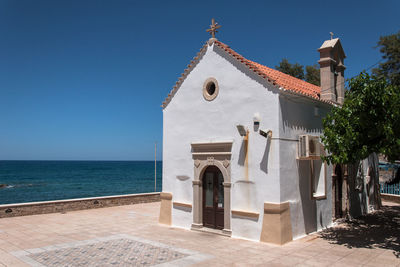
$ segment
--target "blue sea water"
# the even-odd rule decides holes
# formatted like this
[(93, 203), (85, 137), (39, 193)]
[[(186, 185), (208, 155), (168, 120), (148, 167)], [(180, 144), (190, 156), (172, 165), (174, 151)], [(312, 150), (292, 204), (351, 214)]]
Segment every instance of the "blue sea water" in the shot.
[[(154, 161), (41, 161), (0, 161), (0, 185), (7, 185), (0, 188), (0, 204), (18, 203), (40, 201), (67, 199), (125, 194), (154, 192)], [(161, 184), (162, 162), (157, 162), (157, 191), (161, 191)]]

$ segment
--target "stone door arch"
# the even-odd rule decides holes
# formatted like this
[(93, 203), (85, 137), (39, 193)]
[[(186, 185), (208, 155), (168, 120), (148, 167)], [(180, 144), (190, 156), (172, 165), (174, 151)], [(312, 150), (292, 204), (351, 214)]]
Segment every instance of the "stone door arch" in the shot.
[(209, 166), (216, 166), (222, 174), (224, 180), (223, 184), (224, 188), (224, 228), (222, 231), (226, 234), (231, 234), (231, 220), (230, 216), (231, 212), (231, 169), (230, 171), (232, 141), (228, 142), (197, 143), (191, 143), (192, 149), (192, 157), (194, 161), (194, 178), (192, 182), (193, 184), (193, 219), (192, 228), (203, 228), (203, 216), (202, 211), (203, 195), (202, 178), (205, 171)]
[(203, 222), (203, 226), (210, 228), (219, 229), (221, 230), (224, 229), (224, 189), (223, 184), (224, 180), (221, 172), (218, 167), (212, 166), (208, 166), (205, 171), (202, 177), (203, 199), (202, 204)]

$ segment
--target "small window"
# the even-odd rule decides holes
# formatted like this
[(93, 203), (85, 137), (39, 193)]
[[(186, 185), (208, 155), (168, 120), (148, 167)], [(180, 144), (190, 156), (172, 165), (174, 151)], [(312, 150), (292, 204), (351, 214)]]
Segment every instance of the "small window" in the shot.
[(215, 83), (213, 82), (209, 82), (206, 87), (206, 89), (209, 96), (214, 95), (215, 91)]
[(219, 90), (218, 84), (216, 79), (214, 78), (209, 78), (204, 82), (203, 87), (203, 95), (206, 100), (211, 101), (215, 99), (217, 97)]
[(327, 164), (321, 160), (317, 160), (311, 160), (310, 162), (311, 166), (312, 190), (312, 197), (318, 199), (325, 199), (326, 197), (326, 180)]

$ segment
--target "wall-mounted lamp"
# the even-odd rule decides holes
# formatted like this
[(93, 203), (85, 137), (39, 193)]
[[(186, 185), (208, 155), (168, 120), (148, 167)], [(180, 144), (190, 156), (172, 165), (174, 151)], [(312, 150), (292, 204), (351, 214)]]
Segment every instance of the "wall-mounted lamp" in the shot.
[(260, 135), (264, 136), (266, 138), (272, 138), (272, 132), (273, 131), (269, 130), (260, 129), (259, 131)]
[(247, 131), (243, 125), (236, 125), (237, 129), (238, 129), (239, 133), (241, 136), (245, 136), (247, 135)]
[(259, 126), (260, 122), (260, 115), (257, 111), (257, 113), (254, 113), (253, 118), (254, 126)]

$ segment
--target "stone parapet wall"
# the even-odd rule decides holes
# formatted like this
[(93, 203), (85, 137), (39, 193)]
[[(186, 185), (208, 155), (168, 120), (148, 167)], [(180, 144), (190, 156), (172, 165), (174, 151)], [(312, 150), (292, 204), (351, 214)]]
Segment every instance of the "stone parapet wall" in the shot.
[(70, 211), (99, 208), (143, 203), (156, 202), (160, 202), (160, 192), (154, 193), (132, 194), (126, 195), (110, 196), (100, 197), (86, 198), (62, 200), (24, 203), (10, 204), (0, 205), (0, 218), (21, 216), (52, 213), (61, 213)]
[(381, 193), (381, 198), (383, 201), (387, 201), (391, 202), (400, 203), (400, 195), (388, 194)]

